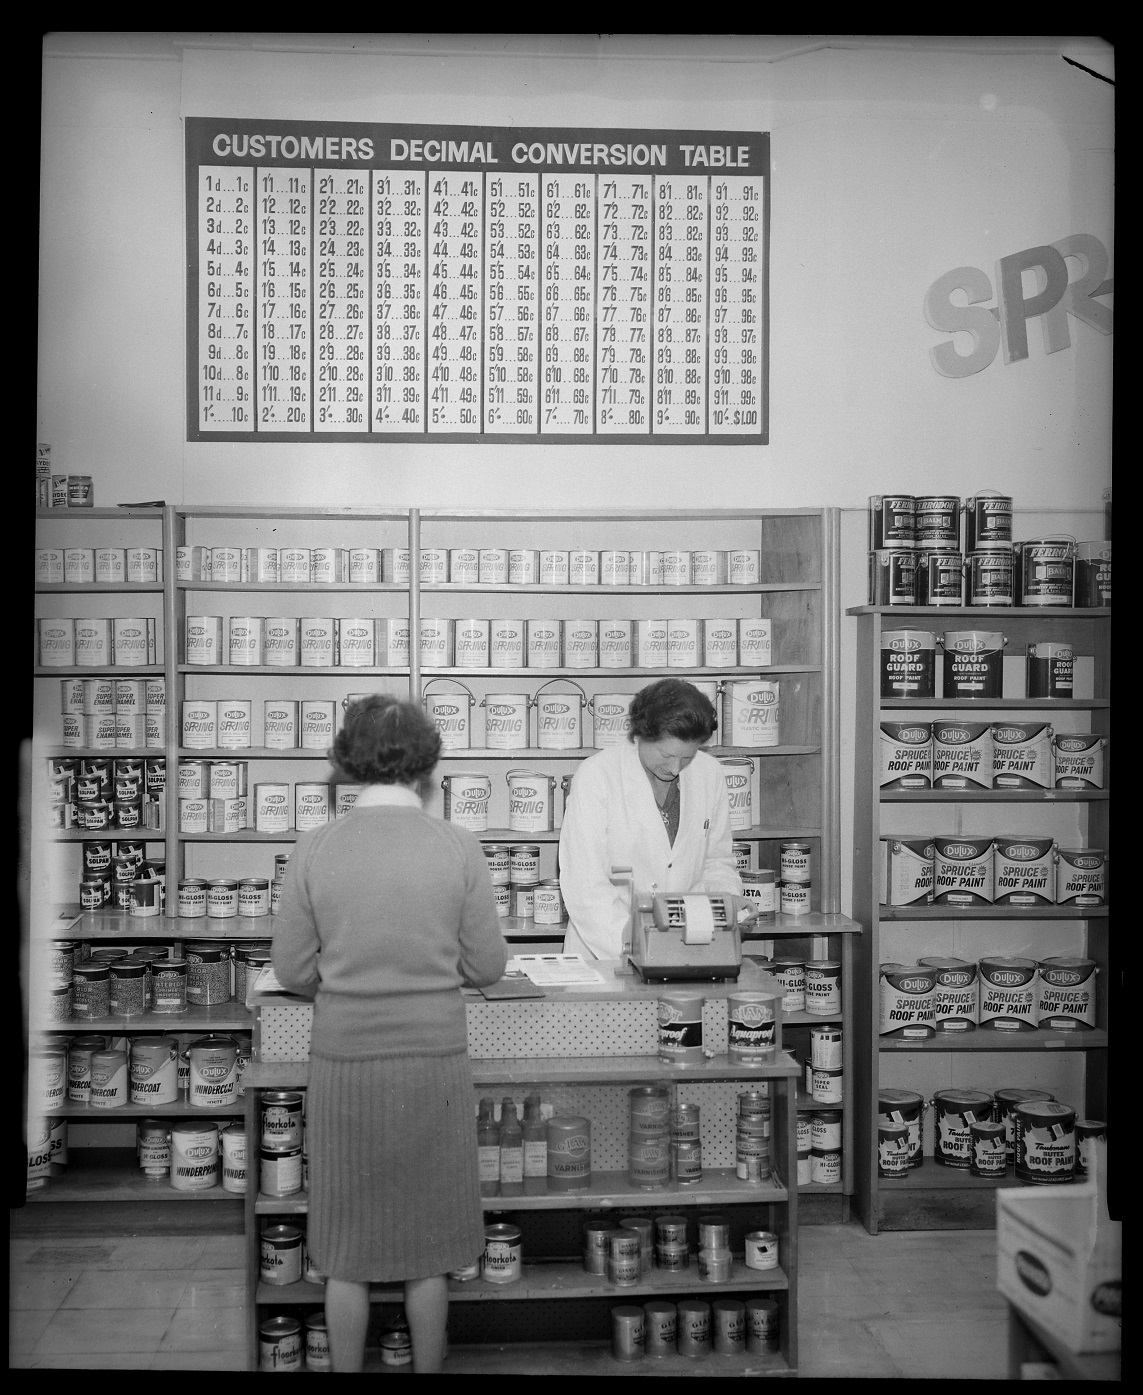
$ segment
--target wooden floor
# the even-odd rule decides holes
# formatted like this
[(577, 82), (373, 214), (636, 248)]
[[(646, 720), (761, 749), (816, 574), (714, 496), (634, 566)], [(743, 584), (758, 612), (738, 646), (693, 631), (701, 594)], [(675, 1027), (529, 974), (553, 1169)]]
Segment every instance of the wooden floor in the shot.
[[(129, 1235), (102, 1237), (89, 1234), (30, 1233), (14, 1219), (10, 1271), (10, 1368), (241, 1370), (244, 1359), (242, 1241), (241, 1235)], [(1006, 1308), (995, 1288), (995, 1231), (893, 1232), (870, 1238), (859, 1225), (809, 1225), (801, 1229), (800, 1335), (802, 1376), (1002, 1379), (1006, 1373)], [(750, 1358), (649, 1359), (617, 1367), (602, 1344), (598, 1349), (570, 1348), (457, 1350), (446, 1361), (446, 1373), (704, 1376), (753, 1374)], [(369, 1365), (382, 1369), (375, 1351)]]

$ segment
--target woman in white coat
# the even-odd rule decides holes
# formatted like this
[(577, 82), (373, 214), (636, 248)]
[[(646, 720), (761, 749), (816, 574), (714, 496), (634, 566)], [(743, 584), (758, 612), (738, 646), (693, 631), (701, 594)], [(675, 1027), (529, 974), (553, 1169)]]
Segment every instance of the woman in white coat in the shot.
[(718, 726), (714, 706), (690, 682), (665, 678), (639, 691), (632, 702), (630, 740), (595, 754), (576, 772), (560, 835), (560, 883), (569, 919), (563, 950), (590, 958), (619, 958), (631, 911), (627, 889), (611, 882), (612, 867), (631, 867), (637, 893), (743, 892), (733, 853), (728, 794), (720, 763), (700, 748)]

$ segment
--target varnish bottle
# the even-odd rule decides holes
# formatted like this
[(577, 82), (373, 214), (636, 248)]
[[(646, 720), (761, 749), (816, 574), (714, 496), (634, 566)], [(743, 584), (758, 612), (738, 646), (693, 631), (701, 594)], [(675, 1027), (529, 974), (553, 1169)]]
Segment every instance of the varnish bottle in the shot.
[(514, 1100), (507, 1097), (502, 1101), (499, 1138), (499, 1178), (501, 1195), (519, 1195), (524, 1193), (524, 1145), (522, 1128), (517, 1116)]
[(480, 1100), (477, 1125), (480, 1195), (485, 1196), (496, 1196), (499, 1192), (500, 1162), (500, 1129), (494, 1118), (494, 1101), (487, 1097)]
[(542, 1116), (540, 1095), (533, 1093), (525, 1098), (524, 1104), (525, 1114), (522, 1127), (524, 1156), (524, 1190), (526, 1194), (544, 1194), (547, 1190), (547, 1139), (546, 1124)]

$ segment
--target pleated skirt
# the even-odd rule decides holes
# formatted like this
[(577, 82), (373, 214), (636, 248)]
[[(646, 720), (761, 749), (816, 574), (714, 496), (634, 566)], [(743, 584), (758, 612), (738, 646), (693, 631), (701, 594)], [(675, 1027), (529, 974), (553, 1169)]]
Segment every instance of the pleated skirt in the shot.
[(327, 1276), (349, 1280), (383, 1282), (435, 1276), (471, 1263), (483, 1250), (484, 1226), (479, 1186), (472, 1079), (466, 1054), (433, 1057), (395, 1057), (358, 1061), (311, 1058), (306, 1110), (306, 1137), (309, 1168), (308, 1250), (316, 1267)]

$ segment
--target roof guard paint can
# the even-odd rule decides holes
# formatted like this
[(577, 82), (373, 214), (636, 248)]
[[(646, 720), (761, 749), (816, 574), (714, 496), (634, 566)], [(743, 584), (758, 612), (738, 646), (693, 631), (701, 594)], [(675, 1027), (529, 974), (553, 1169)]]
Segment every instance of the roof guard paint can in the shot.
[(507, 771), (506, 777), (509, 800), (509, 827), (512, 831), (523, 832), (550, 831), (554, 829), (554, 799), (555, 777), (547, 773), (523, 769)]
[(1054, 838), (1035, 835), (998, 835), (995, 842), (995, 904), (1019, 906), (1052, 905), (1055, 897)]
[(1039, 962), (1036, 1010), (1038, 1027), (1056, 1030), (1093, 1030), (1096, 1025), (1096, 976), (1099, 969), (1093, 960), (1074, 956), (1053, 956)]
[(1011, 789), (1051, 789), (1053, 782), (1052, 756), (1054, 729), (1044, 721), (1017, 721), (993, 722), (992, 731), (994, 759), (993, 788), (998, 790)]
[(887, 838), (881, 840), (880, 904), (894, 906), (931, 903), (933, 899), (934, 861), (934, 844), (931, 836), (924, 835), (914, 838)]
[(454, 680), (432, 679), (425, 686), (423, 701), (425, 713), (437, 728), (441, 738), (442, 750), (456, 750), (469, 748), (471, 744), (471, 710), (477, 701), (470, 690), (458, 681), (455, 685), (462, 692), (429, 692), (432, 684)]
[(445, 776), (441, 783), (444, 794), (444, 806), (443, 815), (446, 821), (454, 822), (474, 832), (485, 832), (488, 827), (488, 814), (492, 783), (490, 775), (485, 773), (457, 772)]
[[(568, 680), (552, 680), (538, 688), (533, 699), (536, 710), (537, 746), (542, 749), (564, 750), (581, 748), (583, 744), (582, 725), (582, 711), (588, 700), (582, 688)], [(574, 692), (544, 692), (554, 682), (567, 682)]]
[(1037, 1030), (1036, 1010), (1038, 966), (1036, 961), (1030, 958), (1003, 956), (983, 956), (979, 962), (980, 984), (980, 1028), (984, 1030), (1025, 1032)]
[(1059, 1184), (1074, 1182), (1076, 1150), (1076, 1109), (1055, 1101), (1026, 1101), (1017, 1105), (1015, 1111), (1015, 1174), (1018, 1181), (1031, 1184)]
[(985, 1091), (969, 1089), (945, 1089), (935, 1091), (932, 1100), (935, 1128), (934, 1162), (943, 1166), (967, 1170), (971, 1161), (971, 1127), (975, 1122), (992, 1120), (993, 1097)]
[(1075, 555), (1075, 539), (1070, 536), (1059, 535), (1051, 537), (1016, 542), (1015, 547), (1016, 605), (1033, 607), (1042, 606), (1071, 607), (1073, 603)]
[(994, 880), (994, 839), (989, 835), (934, 835), (934, 903), (940, 905), (978, 906), (993, 904), (995, 895)]
[(1089, 541), (1077, 543), (1075, 570), (1075, 606), (1084, 608), (1111, 607), (1111, 579), (1112, 545), (1110, 541), (1100, 542)]
[(880, 978), (880, 1036), (898, 1039), (930, 1039), (934, 1034), (935, 1002), (935, 976), (932, 970), (917, 965), (904, 968), (888, 968), (882, 970)]
[(780, 686), (776, 679), (751, 679), (742, 681), (727, 681), (722, 688), (722, 736), (727, 745), (752, 747), (772, 747), (780, 745)]
[(924, 1163), (923, 1144), (923, 1119), (926, 1108), (924, 1097), (917, 1092), (903, 1089), (883, 1088), (878, 1093), (878, 1125), (905, 1124), (908, 1130), (908, 1168), (920, 1168)]
[(1055, 789), (1104, 789), (1104, 751), (1108, 738), (1092, 733), (1055, 733), (1052, 741), (1055, 779)]
[(973, 722), (955, 718), (939, 718), (932, 723), (933, 749), (933, 787), (938, 789), (991, 790), (993, 776), (993, 749), (991, 724), (987, 722)]
[(921, 966), (932, 970), (935, 980), (934, 1003), (934, 1026), (937, 1032), (963, 1032), (975, 1030), (979, 1019), (979, 993), (977, 964), (967, 960), (938, 956), (925, 956), (918, 961)]
[(944, 652), (943, 674), (945, 699), (972, 698), (1000, 698), (1003, 694), (1003, 651), (1009, 640), (1001, 633), (975, 630), (947, 631), (937, 640)]
[(935, 698), (935, 677), (936, 635), (929, 631), (909, 629), (883, 630), (881, 637), (881, 696), (888, 698)]
[(932, 723), (913, 721), (881, 721), (880, 726), (880, 744), (881, 762), (880, 789), (927, 789), (932, 786), (933, 762)]
[(1074, 651), (1071, 644), (1045, 641), (1039, 641), (1027, 646), (1027, 692), (1029, 697), (1060, 698), (1071, 698), (1073, 694)]
[(1058, 848), (1056, 855), (1056, 904), (1080, 907), (1106, 905), (1106, 885), (1107, 855), (1103, 849), (1092, 848), (1066, 849)]

